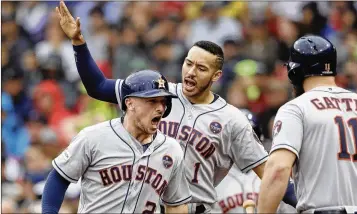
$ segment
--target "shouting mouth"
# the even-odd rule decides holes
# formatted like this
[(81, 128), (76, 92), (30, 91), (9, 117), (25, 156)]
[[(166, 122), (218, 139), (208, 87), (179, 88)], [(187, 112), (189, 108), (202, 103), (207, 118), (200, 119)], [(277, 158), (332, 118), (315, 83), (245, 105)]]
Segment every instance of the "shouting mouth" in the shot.
[(195, 89), (196, 83), (195, 81), (189, 78), (185, 78), (184, 81), (184, 85), (186, 90), (189, 91), (193, 91)]
[(157, 125), (161, 119), (161, 115), (154, 117), (151, 122), (153, 126), (154, 125)]

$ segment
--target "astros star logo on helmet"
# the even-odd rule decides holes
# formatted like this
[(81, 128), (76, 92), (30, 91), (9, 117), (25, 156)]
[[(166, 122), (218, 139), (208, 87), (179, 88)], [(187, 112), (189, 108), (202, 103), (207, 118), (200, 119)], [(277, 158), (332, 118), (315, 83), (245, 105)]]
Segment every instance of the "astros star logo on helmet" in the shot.
[(165, 81), (166, 80), (162, 79), (162, 77), (159, 77), (161, 78), (156, 81), (158, 84), (158, 88), (161, 89), (165, 89)]

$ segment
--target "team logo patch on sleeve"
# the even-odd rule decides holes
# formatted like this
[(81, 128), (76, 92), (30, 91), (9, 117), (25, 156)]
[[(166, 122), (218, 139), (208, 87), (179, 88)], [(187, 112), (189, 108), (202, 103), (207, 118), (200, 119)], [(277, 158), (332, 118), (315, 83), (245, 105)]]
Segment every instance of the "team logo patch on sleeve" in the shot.
[(173, 159), (168, 155), (163, 156), (163, 159), (162, 159), (164, 167), (166, 168), (170, 168), (173, 164)]
[(273, 137), (275, 137), (280, 131), (282, 127), (282, 123), (279, 119), (275, 124), (273, 128)]
[(70, 153), (68, 148), (67, 148), (63, 151), (62, 155), (63, 155), (65, 159), (69, 159), (70, 157)]
[(211, 122), (209, 128), (210, 126), (210, 131), (211, 129), (212, 133), (217, 134), (221, 132), (222, 130), (222, 125), (218, 122)]

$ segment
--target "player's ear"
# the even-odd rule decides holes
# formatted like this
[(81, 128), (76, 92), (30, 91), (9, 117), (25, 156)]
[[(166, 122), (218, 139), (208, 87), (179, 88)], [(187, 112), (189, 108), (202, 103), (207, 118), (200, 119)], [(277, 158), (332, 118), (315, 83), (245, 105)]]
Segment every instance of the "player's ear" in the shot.
[(127, 110), (133, 110), (134, 108), (133, 100), (130, 96), (129, 98), (125, 99), (125, 104), (127, 108)]
[(222, 73), (222, 70), (216, 70), (213, 75), (212, 77), (212, 81), (215, 82), (219, 80), (222, 75), (223, 71)]

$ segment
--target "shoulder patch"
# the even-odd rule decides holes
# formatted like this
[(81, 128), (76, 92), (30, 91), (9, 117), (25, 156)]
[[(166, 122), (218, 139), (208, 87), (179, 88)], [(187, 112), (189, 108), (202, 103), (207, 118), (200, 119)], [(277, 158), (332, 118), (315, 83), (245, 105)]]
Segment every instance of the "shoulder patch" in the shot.
[(210, 123), (209, 127), (212, 133), (217, 134), (219, 134), (222, 130), (222, 125), (218, 122), (217, 122), (214, 121)]
[(273, 134), (272, 132), (274, 138), (280, 131), (282, 127), (282, 121), (279, 120), (275, 122), (273, 129)]
[(169, 168), (173, 165), (173, 159), (168, 155), (164, 155), (162, 159), (164, 167), (168, 169)]
[(68, 148), (66, 148), (63, 153), (66, 159), (69, 159), (70, 156), (70, 152), (69, 152)]

